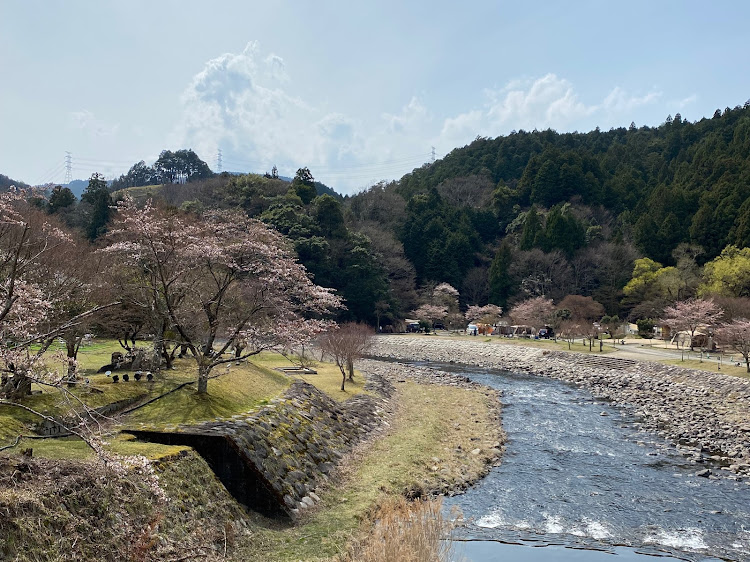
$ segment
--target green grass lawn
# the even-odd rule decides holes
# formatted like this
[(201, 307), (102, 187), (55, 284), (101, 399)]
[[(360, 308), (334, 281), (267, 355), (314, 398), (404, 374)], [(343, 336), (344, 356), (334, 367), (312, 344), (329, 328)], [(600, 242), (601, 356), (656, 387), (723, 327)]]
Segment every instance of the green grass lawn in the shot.
[[(231, 417), (257, 409), (282, 394), (295, 379), (301, 379), (317, 387), (337, 400), (345, 400), (364, 391), (364, 380), (360, 372), (355, 371), (355, 381), (346, 383), (346, 392), (340, 391), (341, 375), (337, 367), (331, 363), (315, 362), (316, 374), (307, 375), (285, 374), (275, 369), (294, 365), (289, 359), (277, 353), (265, 352), (239, 364), (231, 363), (215, 368), (206, 396), (197, 394), (193, 383), (175, 390), (184, 383), (192, 383), (197, 379), (197, 366), (192, 358), (175, 359), (174, 368), (156, 374), (153, 382), (135, 381), (132, 371), (117, 371), (121, 381), (115, 384), (109, 376), (95, 373), (103, 366), (109, 363), (113, 352), (123, 350), (115, 340), (96, 340), (80, 350), (78, 360), (81, 379), (89, 382), (72, 390), (70, 396), (56, 389), (34, 387), (44, 392), (23, 399), (24, 405), (50, 416), (67, 417), (78, 399), (93, 408), (127, 399), (139, 398), (144, 399), (160, 398), (118, 419), (116, 428), (171, 430), (178, 426)], [(0, 445), (12, 442), (20, 434), (29, 434), (29, 425), (39, 421), (38, 416), (20, 409), (7, 406), (0, 408)], [(34, 440), (34, 448), (37, 455), (63, 458), (69, 450), (69, 457), (76, 458), (89, 454), (85, 444), (70, 439), (62, 440)], [(141, 445), (137, 443), (125, 443), (124, 448), (136, 452)], [(59, 343), (50, 351), (50, 357), (60, 350)], [(131, 381), (125, 382), (122, 378), (128, 372)], [(147, 455), (150, 445), (142, 444)], [(151, 342), (140, 342), (144, 348)], [(120, 442), (115, 438), (112, 446)]]
[[(256, 409), (283, 393), (290, 383), (290, 378), (279, 372), (264, 366), (243, 361), (239, 366), (232, 363), (215, 369), (215, 374), (221, 375), (208, 381), (208, 393), (204, 395), (196, 394), (195, 385), (189, 385), (135, 411), (126, 417), (125, 426), (139, 429), (148, 428), (171, 429), (180, 424), (191, 424), (221, 418), (226, 418)], [(178, 370), (169, 372), (167, 376), (183, 381), (196, 380), (197, 374), (195, 362), (188, 359), (175, 361)]]
[[(15, 451), (33, 448), (33, 456), (51, 459), (82, 460), (91, 460), (95, 458), (95, 453), (87, 444), (77, 437), (66, 437), (62, 438), (32, 439), (22, 439)], [(123, 455), (143, 455), (153, 460), (176, 455), (189, 447), (163, 445), (155, 443), (147, 443), (136, 441), (132, 435), (125, 433), (118, 433), (110, 436), (105, 436), (105, 449), (113, 453)]]
[(678, 366), (684, 368), (701, 370), (721, 373), (727, 375), (735, 376), (743, 378), (750, 378), (743, 360), (738, 368), (735, 364), (728, 361), (726, 357), (720, 362), (715, 356), (710, 359), (704, 358), (702, 361), (697, 359), (687, 359), (683, 360), (679, 359), (661, 360), (660, 362), (665, 364)]
[[(360, 393), (368, 393), (364, 390), (365, 382), (363, 376), (355, 367), (354, 381), (346, 380), (345, 391), (340, 391), (342, 376), (338, 367), (332, 363), (317, 361), (312, 361), (310, 366), (318, 373), (305, 375), (299, 374), (289, 374), (290, 378), (302, 380), (314, 386), (336, 400), (344, 401)], [(252, 362), (257, 365), (272, 369), (296, 366), (288, 358), (276, 353), (265, 352), (251, 358)]]

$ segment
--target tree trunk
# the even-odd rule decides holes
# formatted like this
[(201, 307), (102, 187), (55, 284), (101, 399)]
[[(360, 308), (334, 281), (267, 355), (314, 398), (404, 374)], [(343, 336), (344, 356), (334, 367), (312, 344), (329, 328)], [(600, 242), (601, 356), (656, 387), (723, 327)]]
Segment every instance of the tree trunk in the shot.
[(76, 372), (77, 372), (76, 365), (76, 359), (78, 347), (77, 344), (77, 338), (73, 337), (74, 338), (65, 337), (66, 344), (67, 358), (67, 363), (68, 363), (66, 379), (68, 386), (74, 387), (77, 379)]
[(210, 369), (209, 365), (201, 365), (199, 368), (198, 381), (198, 385), (197, 390), (198, 394), (207, 394), (207, 386)]
[(349, 376), (349, 381), (353, 381), (353, 376), (354, 366), (352, 358), (347, 360), (347, 365)]
[(746, 367), (747, 373), (750, 373), (750, 356), (749, 354), (746, 358)]
[(173, 363), (175, 350), (177, 349), (177, 346), (170, 352), (167, 346), (164, 346), (162, 356), (165, 362), (165, 370), (171, 370)]
[(154, 335), (153, 340), (152, 367), (151, 367), (153, 371), (159, 371), (164, 350), (164, 343), (163, 330), (157, 330)]
[(342, 374), (342, 380), (341, 391), (345, 391), (346, 375), (346, 373), (344, 369), (341, 365), (339, 365), (340, 371)]

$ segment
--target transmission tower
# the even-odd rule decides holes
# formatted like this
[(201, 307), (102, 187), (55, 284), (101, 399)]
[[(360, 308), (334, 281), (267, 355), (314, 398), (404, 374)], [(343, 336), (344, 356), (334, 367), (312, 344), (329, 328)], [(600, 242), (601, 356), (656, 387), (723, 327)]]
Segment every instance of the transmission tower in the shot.
[(436, 151), (434, 146), (432, 146), (431, 149), (431, 163), (433, 163), (434, 165), (436, 158)]
[(223, 168), (222, 156), (222, 152), (220, 148), (218, 149), (217, 160), (217, 168), (219, 173), (223, 172), (222, 166)]
[(66, 151), (65, 162), (65, 175), (64, 184), (69, 184), (72, 180), (72, 155), (70, 151)]

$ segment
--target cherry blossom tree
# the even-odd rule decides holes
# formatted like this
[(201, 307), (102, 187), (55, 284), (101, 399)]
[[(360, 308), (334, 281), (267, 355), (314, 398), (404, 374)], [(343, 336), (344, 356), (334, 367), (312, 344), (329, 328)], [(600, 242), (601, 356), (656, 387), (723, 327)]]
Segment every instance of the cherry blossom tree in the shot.
[(530, 325), (535, 328), (542, 326), (549, 322), (554, 311), (553, 300), (540, 296), (525, 300), (517, 304), (511, 309), (510, 314), (514, 321), (520, 324)]
[(334, 327), (328, 330), (319, 337), (319, 347), (332, 358), (342, 374), (342, 381), (341, 390), (345, 392), (345, 386), (348, 370), (348, 379), (353, 382), (354, 362), (365, 355), (371, 344), (372, 338), (372, 330), (366, 325), (359, 323), (349, 323)]
[(104, 250), (117, 257), (117, 269), (143, 286), (142, 294), (149, 298), (148, 304), (167, 316), (170, 330), (178, 335), (178, 343), (185, 346), (196, 362), (198, 393), (205, 393), (214, 368), (238, 358), (229, 352), (241, 341), (244, 347), (239, 358), (245, 358), (266, 349), (297, 347), (322, 331), (327, 325), (321, 317), (342, 306), (341, 300), (328, 289), (315, 285), (281, 234), (237, 211), (209, 211), (199, 219), (177, 213), (165, 214), (149, 203), (139, 209), (130, 198), (121, 203), (117, 221), (110, 234), (110, 245)]
[(693, 343), (695, 334), (699, 327), (705, 326), (709, 327), (718, 323), (721, 319), (723, 313), (720, 307), (710, 300), (699, 299), (697, 298), (678, 302), (671, 306), (665, 308), (662, 321), (672, 329), (676, 331), (686, 331), (690, 333), (690, 346), (693, 350)]
[[(44, 331), (58, 336), (64, 341), (67, 365), (67, 383), (72, 386), (77, 380), (77, 355), (86, 335), (92, 331), (93, 324), (99, 317), (99, 313), (118, 303), (117, 299), (102, 291), (99, 276), (101, 270), (100, 261), (86, 241), (71, 235), (69, 241), (58, 248), (39, 264), (39, 286), (49, 298), (50, 304), (42, 324)], [(68, 324), (68, 320), (95, 309), (97, 313), (78, 318), (77, 322)], [(56, 332), (53, 328), (68, 325)]]
[(71, 237), (39, 210), (27, 204), (25, 192), (11, 191), (0, 194), (0, 371), (2, 375), (0, 382), (0, 395), (9, 400), (17, 400), (30, 393), (32, 383), (59, 386), (64, 378), (41, 362), (41, 358), (55, 337), (79, 325), (102, 308), (92, 303), (77, 308), (71, 307), (71, 288), (78, 284), (67, 277), (63, 265), (67, 262), (59, 259), (72, 244)]
[(479, 306), (473, 305), (469, 306), (465, 314), (465, 317), (468, 322), (473, 322), (480, 321), (487, 324), (494, 324), (500, 317), (502, 313), (502, 308), (496, 305), (490, 304), (483, 306)]
[(428, 322), (432, 327), (436, 322), (444, 320), (448, 314), (448, 307), (428, 304), (422, 305), (411, 313), (416, 319)]
[(449, 284), (447, 283), (441, 283), (434, 287), (433, 293), (433, 297), (438, 301), (444, 301), (446, 304), (456, 302), (459, 296), (459, 291)]
[(730, 347), (742, 355), (746, 364), (746, 371), (750, 374), (750, 320), (743, 318), (738, 318), (729, 323), (724, 324), (719, 326), (716, 332), (717, 338), (723, 345)]

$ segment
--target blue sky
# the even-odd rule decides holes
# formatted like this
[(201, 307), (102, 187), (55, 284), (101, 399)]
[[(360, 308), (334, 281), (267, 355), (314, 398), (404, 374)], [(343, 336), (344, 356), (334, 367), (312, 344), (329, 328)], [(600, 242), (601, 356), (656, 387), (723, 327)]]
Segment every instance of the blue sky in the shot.
[(308, 166), (316, 178), (347, 194), (384, 179), (394, 179), (429, 160), (433, 145), (438, 158), (480, 136), (496, 137), (516, 129), (553, 128), (561, 132), (637, 124), (656, 125), (678, 112), (689, 121), (712, 115), (715, 109), (743, 104), (750, 96), (747, 38), (750, 25), (750, 2), (645, 1), (407, 2), (273, 1), (110, 1), (0, 0), (0, 173), (32, 184), (63, 181), (65, 150), (72, 153), (74, 178), (86, 178), (95, 170), (112, 178), (140, 159), (152, 164), (162, 149), (192, 148), (216, 170), (218, 149), (222, 150), (225, 170), (265, 172), (275, 164), (283, 175), (292, 175), (298, 167)]

